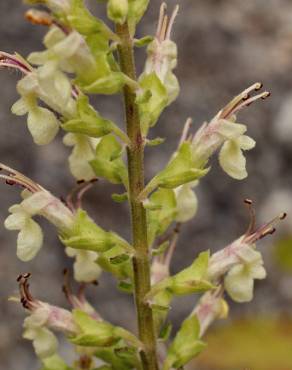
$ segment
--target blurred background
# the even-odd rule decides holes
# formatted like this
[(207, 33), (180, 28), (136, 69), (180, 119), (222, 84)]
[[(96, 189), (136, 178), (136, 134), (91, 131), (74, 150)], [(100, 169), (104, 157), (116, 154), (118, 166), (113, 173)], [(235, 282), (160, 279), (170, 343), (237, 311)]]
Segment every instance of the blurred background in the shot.
[[(146, 164), (148, 178), (162, 168), (177, 145), (184, 121), (190, 116), (194, 121), (194, 129), (213, 117), (218, 110), (235, 95), (254, 82), (261, 81), (272, 94), (270, 98), (249, 107), (239, 117), (239, 121), (248, 125), (248, 134), (258, 142), (256, 148), (247, 154), (249, 177), (243, 181), (233, 180), (220, 169), (216, 157), (212, 162), (212, 170), (196, 189), (199, 200), (199, 210), (195, 219), (183, 227), (172, 265), (173, 273), (188, 265), (201, 250), (210, 249), (214, 251), (226, 245), (245, 231), (249, 219), (242, 200), (247, 197), (254, 199), (259, 223), (269, 219), (281, 211), (292, 212), (292, 4), (290, 0), (179, 0), (181, 9), (175, 27), (174, 38), (178, 44), (179, 62), (176, 73), (181, 85), (181, 94), (175, 103), (167, 109), (152, 133), (153, 137), (162, 136), (168, 140), (163, 145), (147, 151)], [(255, 297), (251, 304), (231, 304), (230, 318), (226, 321), (216, 324), (207, 339), (209, 347), (190, 368), (202, 370), (292, 370), (292, 236), (292, 215), (278, 229), (276, 234), (260, 243), (268, 273), (267, 280), (256, 282)], [(16, 277), (21, 272), (32, 272), (32, 291), (34, 295), (51, 303), (69, 307), (61, 291), (63, 268), (71, 265), (52, 227), (40, 220), (45, 230), (45, 247), (32, 263), (25, 264), (15, 259), (16, 233), (0, 229), (0, 369), (19, 370), (33, 370), (39, 367), (30, 343), (21, 339), (24, 314), (22, 307), (7, 300), (17, 290)], [(4, 69), (0, 74), (0, 161), (24, 173), (38, 182), (58, 196), (65, 196), (75, 184), (69, 172), (66, 159), (70, 151), (62, 143), (61, 134), (50, 146), (36, 147), (27, 131), (24, 117), (16, 117), (10, 113), (10, 108), (17, 99), (15, 84), (20, 76)], [(0, 49), (9, 52), (16, 51), (25, 57), (32, 51), (44, 49), (41, 41), (46, 29), (28, 24), (22, 16), (26, 8), (19, 0), (0, 0)], [(100, 180), (86, 196), (84, 206), (101, 226), (116, 231), (129, 239), (128, 209), (125, 205), (113, 204), (109, 195), (120, 190)], [(87, 292), (101, 314), (114, 322), (135, 330), (133, 305), (130, 297), (118, 292), (110, 276), (104, 274), (98, 287), (90, 287)], [(122, 125), (123, 116), (121, 98), (97, 97), (95, 106), (104, 115)], [(9, 206), (19, 201), (19, 190), (0, 183), (0, 225), (7, 216)], [(140, 36), (154, 33), (160, 4), (160, 0), (152, 0), (150, 8), (138, 31)], [(195, 304), (196, 296), (175, 301), (171, 313), (177, 325)], [(142, 70), (145, 55), (143, 50), (137, 50), (138, 68)], [(87, 3), (94, 10), (103, 14), (101, 5), (92, 0)], [(61, 340), (61, 352), (70, 357), (69, 350)], [(177, 2), (167, 1), (171, 9)]]

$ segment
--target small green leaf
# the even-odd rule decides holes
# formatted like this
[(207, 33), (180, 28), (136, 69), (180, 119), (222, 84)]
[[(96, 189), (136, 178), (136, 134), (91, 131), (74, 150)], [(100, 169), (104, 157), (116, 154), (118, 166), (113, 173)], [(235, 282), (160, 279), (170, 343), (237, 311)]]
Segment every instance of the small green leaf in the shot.
[(143, 37), (140, 39), (136, 39), (134, 40), (134, 44), (135, 46), (140, 48), (141, 47), (148, 46), (150, 42), (151, 43), (154, 39), (154, 37), (149, 35), (144, 37)]
[(151, 146), (157, 146), (165, 142), (165, 138), (161, 138), (159, 137), (151, 140), (147, 140), (146, 143), (146, 145)]
[(128, 193), (119, 194), (115, 193), (113, 194), (111, 195), (113, 196), (111, 196), (114, 201), (118, 203), (122, 203), (128, 200)]

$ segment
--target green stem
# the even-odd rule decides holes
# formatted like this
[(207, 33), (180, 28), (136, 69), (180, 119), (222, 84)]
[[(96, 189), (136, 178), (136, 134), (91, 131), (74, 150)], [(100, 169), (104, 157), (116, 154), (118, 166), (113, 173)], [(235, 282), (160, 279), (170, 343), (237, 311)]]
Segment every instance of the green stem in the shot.
[[(156, 351), (156, 340), (154, 327), (153, 314), (151, 309), (145, 300), (145, 296), (151, 290), (150, 273), (150, 262), (147, 238), (147, 231), (146, 212), (141, 201), (137, 199), (144, 186), (144, 141), (141, 132), (139, 113), (137, 104), (135, 102), (136, 97), (135, 93), (129, 86), (125, 85), (124, 90), (124, 95), (127, 131), (131, 144), (127, 149), (128, 161), (129, 187), (129, 199), (131, 210), (133, 247), (135, 248), (135, 255), (133, 258), (134, 282), (135, 286), (135, 298), (139, 333), (139, 337), (144, 346), (144, 350), (141, 357), (144, 370), (158, 370)], [(127, 24), (117, 25), (117, 33), (121, 41), (118, 47), (121, 71), (133, 80), (136, 80), (136, 75), (133, 48), (133, 42)]]

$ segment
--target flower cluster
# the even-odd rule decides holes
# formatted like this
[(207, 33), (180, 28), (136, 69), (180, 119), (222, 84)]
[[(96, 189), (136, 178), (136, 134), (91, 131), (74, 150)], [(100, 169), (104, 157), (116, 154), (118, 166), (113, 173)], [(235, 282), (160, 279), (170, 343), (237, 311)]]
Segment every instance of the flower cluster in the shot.
[[(69, 257), (74, 258), (74, 278), (80, 283), (78, 293), (73, 295), (66, 270), (63, 291), (72, 309), (66, 310), (35, 299), (29, 291), (28, 274), (19, 275), (20, 301), (29, 314), (24, 323), (24, 337), (32, 341), (36, 353), (46, 370), (96, 369), (95, 357), (102, 361), (102, 369), (120, 370), (125, 369), (181, 369), (205, 348), (202, 338), (213, 320), (228, 316), (228, 306), (224, 298), (225, 291), (235, 302), (247, 302), (252, 300), (255, 280), (265, 279), (266, 274), (263, 259), (255, 244), (258, 240), (275, 231), (274, 224), (286, 217), (285, 212), (260, 228), (255, 228), (255, 214), (250, 199), (245, 201), (249, 209), (251, 221), (246, 233), (221, 250), (213, 254), (208, 251), (201, 252), (190, 266), (171, 276), (170, 267), (181, 227), (195, 216), (199, 204), (194, 189), (209, 170), (209, 160), (219, 150), (219, 162), (223, 170), (234, 179), (242, 180), (247, 176), (245, 152), (255, 147), (255, 141), (246, 134), (247, 126), (237, 122), (237, 114), (256, 100), (268, 98), (269, 92), (259, 93), (263, 84), (255, 83), (233, 99), (208, 122), (204, 123), (195, 134), (190, 134), (192, 119), (187, 119), (177, 149), (163, 169), (144, 186), (143, 157), (145, 146), (161, 145), (164, 140), (160, 138), (148, 139), (149, 131), (157, 122), (163, 110), (177, 98), (180, 88), (174, 72), (177, 65), (177, 46), (171, 36), (179, 8), (175, 7), (169, 18), (166, 12), (166, 3), (161, 5), (156, 35), (135, 39), (135, 27), (148, 7), (149, 0), (106, 0), (107, 17), (115, 24), (115, 32), (86, 8), (85, 0), (26, 0), (25, 3), (41, 5), (41, 9), (29, 9), (25, 18), (34, 24), (49, 27), (43, 41), (45, 50), (31, 53), (26, 60), (19, 55), (0, 52), (0, 66), (16, 70), (22, 74), (16, 86), (20, 99), (11, 107), (15, 115), (27, 115), (27, 125), (34, 142), (39, 145), (49, 144), (62, 129), (66, 133), (62, 142), (73, 149), (69, 157), (69, 168), (78, 183), (65, 199), (57, 197), (37, 183), (7, 166), (0, 164), (0, 178), (10, 185), (17, 185), (22, 188), (21, 201), (9, 208), (10, 214), (4, 222), (6, 229), (17, 231), (17, 256), (23, 261), (30, 261), (37, 255), (43, 245), (44, 233), (34, 217), (41, 216), (52, 224)], [(102, 271), (112, 274), (118, 281), (118, 287), (123, 291), (135, 295), (139, 321), (139, 339), (125, 329), (106, 322), (84, 296), (85, 284), (96, 283)], [(122, 194), (112, 194), (113, 200), (119, 202), (128, 201), (131, 209), (133, 246), (115, 232), (105, 230), (94, 222), (82, 206), (82, 196), (99, 178), (124, 187)], [(110, 120), (104, 117), (91, 105), (89, 94), (111, 95), (120, 93), (124, 94), (127, 129), (126, 133)], [(173, 297), (194, 294), (202, 294), (191, 314), (185, 319), (167, 349), (162, 347), (172, 331), (166, 320)], [(79, 358), (71, 368), (57, 355), (58, 343), (53, 330), (63, 333), (79, 354)], [(133, 47), (146, 47), (146, 60), (142, 74), (136, 78)], [(159, 338), (161, 351), (158, 365), (155, 353)]]

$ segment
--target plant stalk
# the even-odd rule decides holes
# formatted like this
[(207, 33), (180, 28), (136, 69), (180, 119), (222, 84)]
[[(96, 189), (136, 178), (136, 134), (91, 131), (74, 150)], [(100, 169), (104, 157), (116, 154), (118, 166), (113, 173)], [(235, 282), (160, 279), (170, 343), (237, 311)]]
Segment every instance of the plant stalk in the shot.
[[(150, 263), (147, 236), (147, 231), (146, 212), (138, 196), (144, 187), (144, 142), (141, 130), (138, 107), (135, 102), (136, 94), (126, 84), (123, 91), (124, 95), (125, 110), (127, 130), (127, 134), (131, 142), (127, 149), (129, 182), (129, 199), (131, 211), (132, 233), (132, 240), (135, 251), (133, 262), (135, 293), (135, 299), (138, 323), (139, 337), (144, 346), (144, 350), (141, 356), (143, 368), (145, 370), (158, 370), (156, 350), (156, 340), (152, 310), (145, 301), (146, 294), (150, 291), (151, 285)], [(133, 80), (136, 80), (133, 40), (130, 34), (127, 23), (121, 25), (117, 25), (116, 30), (120, 39), (120, 43), (118, 49), (121, 71)]]

